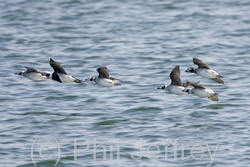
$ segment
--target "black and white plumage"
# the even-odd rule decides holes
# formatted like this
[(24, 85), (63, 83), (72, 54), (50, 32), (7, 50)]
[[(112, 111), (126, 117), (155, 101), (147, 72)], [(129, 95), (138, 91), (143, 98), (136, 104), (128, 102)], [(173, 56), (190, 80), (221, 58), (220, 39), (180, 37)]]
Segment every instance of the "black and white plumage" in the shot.
[(107, 67), (99, 67), (101, 68), (97, 68), (97, 73), (98, 71), (99, 75), (98, 77), (90, 77), (87, 79), (85, 80), (92, 81), (96, 82), (99, 85), (103, 87), (111, 87), (119, 85), (121, 85), (121, 84), (117, 82), (115, 78), (110, 77), (109, 74)]
[(204, 86), (200, 85), (197, 83), (186, 82), (189, 83), (187, 84), (194, 87), (194, 88), (186, 90), (184, 91), (187, 92), (190, 94), (193, 94), (202, 98), (208, 98), (213, 101), (218, 101), (218, 93), (217, 93), (210, 89), (205, 88)]
[(18, 75), (21, 75), (31, 80), (36, 81), (42, 80), (49, 79), (49, 75), (52, 73), (45, 71), (46, 72), (41, 72), (34, 68), (29, 67), (25, 67), (26, 69), (26, 71), (18, 71), (20, 72), (14, 74)]
[(223, 84), (224, 83), (222, 79), (221, 80), (222, 76), (219, 73), (211, 69), (210, 68), (207, 64), (203, 63), (202, 61), (197, 58), (193, 58), (193, 63), (199, 66), (198, 67), (198, 68), (189, 67), (186, 71), (187, 72), (191, 73), (195, 73), (200, 76), (204, 78), (208, 78), (211, 79), (216, 82), (219, 83)]
[(182, 83), (180, 76), (180, 67), (177, 65), (171, 72), (169, 76), (171, 80), (171, 84), (169, 85), (162, 84), (161, 86), (156, 89), (165, 89), (170, 92), (177, 95), (183, 95), (187, 94), (187, 91), (184, 91), (188, 85), (187, 83)]
[(72, 82), (81, 83), (81, 80), (78, 79), (73, 76), (70, 75), (66, 73), (65, 69), (57, 62), (52, 59), (51, 58), (49, 62), (51, 66), (54, 70), (53, 74), (49, 76), (51, 79), (61, 83), (67, 83)]

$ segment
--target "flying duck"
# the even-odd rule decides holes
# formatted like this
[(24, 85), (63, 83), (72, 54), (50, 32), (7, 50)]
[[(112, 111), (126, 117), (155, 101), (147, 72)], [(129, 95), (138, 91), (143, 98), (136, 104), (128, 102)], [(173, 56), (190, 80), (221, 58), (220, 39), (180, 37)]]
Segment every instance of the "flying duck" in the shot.
[(210, 89), (205, 88), (204, 86), (200, 85), (197, 83), (186, 82), (188, 83), (188, 85), (195, 87), (191, 89), (184, 90), (184, 92), (186, 92), (190, 94), (193, 94), (202, 98), (208, 98), (213, 101), (218, 101), (218, 93), (217, 93)]
[(25, 67), (26, 69), (26, 71), (18, 71), (20, 72), (14, 74), (18, 75), (21, 75), (31, 80), (36, 81), (42, 80), (49, 79), (50, 72), (39, 72), (37, 69), (29, 67)]
[(182, 83), (181, 79), (180, 78), (180, 69), (178, 65), (172, 70), (172, 71), (169, 76), (170, 76), (171, 82), (171, 83), (172, 84), (168, 85), (163, 84), (156, 89), (165, 89), (170, 92), (177, 95), (184, 95), (188, 93), (189, 92), (183, 90), (188, 90), (185, 87), (189, 86), (188, 83)]
[(116, 82), (116, 79), (109, 76), (109, 73), (107, 67), (99, 67), (101, 68), (97, 68), (97, 73), (98, 71), (99, 75), (98, 77), (90, 77), (87, 79), (85, 80), (92, 81), (96, 82), (99, 85), (103, 87), (111, 87), (119, 85), (121, 85), (120, 83)]
[(197, 58), (193, 58), (193, 63), (199, 66), (198, 67), (198, 68), (189, 67), (186, 71), (187, 72), (191, 73), (195, 73), (200, 76), (204, 78), (208, 78), (211, 79), (216, 82), (219, 83), (223, 84), (224, 83), (222, 79), (220, 79), (224, 76), (222, 76), (217, 72), (211, 69), (210, 68), (207, 64), (203, 63), (202, 61)]
[(78, 79), (73, 76), (70, 75), (66, 73), (65, 69), (57, 62), (52, 59), (51, 58), (49, 62), (51, 66), (54, 70), (53, 74), (49, 76), (51, 79), (61, 83), (67, 83), (72, 82), (81, 83), (81, 80)]

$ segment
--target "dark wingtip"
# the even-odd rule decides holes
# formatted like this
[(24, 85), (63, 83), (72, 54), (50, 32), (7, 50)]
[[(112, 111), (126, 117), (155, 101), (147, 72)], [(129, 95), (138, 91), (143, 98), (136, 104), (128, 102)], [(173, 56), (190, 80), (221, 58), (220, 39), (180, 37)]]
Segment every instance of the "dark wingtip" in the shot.
[(98, 71), (102, 69), (106, 69), (107, 71), (107, 67), (101, 67), (97, 68), (97, 72)]
[(50, 57), (50, 62), (54, 62), (55, 61), (51, 58)]
[(78, 83), (82, 83), (82, 81), (80, 80), (75, 80), (72, 82)]

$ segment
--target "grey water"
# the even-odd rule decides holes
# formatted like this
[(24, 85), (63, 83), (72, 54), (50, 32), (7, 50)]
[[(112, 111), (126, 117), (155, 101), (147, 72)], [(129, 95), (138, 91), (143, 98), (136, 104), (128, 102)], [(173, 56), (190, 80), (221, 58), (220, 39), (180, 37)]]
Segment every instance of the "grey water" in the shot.
[[(191, 1), (183, 0), (142, 0), (136, 1), (114, 0), (14, 0), (7, 1), (1, 0), (0, 5), (0, 91), (0, 167), (30, 167), (35, 166), (44, 167), (53, 166), (64, 167), (87, 166), (142, 166), (197, 167), (208, 166), (223, 167), (228, 166), (245, 167), (250, 165), (250, 99), (249, 88), (250, 78), (250, 0), (195, 0)], [(108, 68), (111, 76), (120, 79), (122, 85), (109, 88), (101, 87), (91, 82), (62, 84), (51, 80), (35, 82), (13, 74), (26, 66), (35, 68), (41, 71), (53, 71), (49, 64), (50, 57), (60, 63), (69, 74), (83, 80), (89, 77), (98, 75), (96, 68), (104, 66)], [(215, 102), (192, 95), (178, 96), (156, 88), (160, 85), (170, 83), (169, 73), (176, 65), (180, 66), (182, 80), (199, 81), (202, 85), (219, 93), (219, 101)], [(189, 67), (195, 67), (192, 61), (192, 57), (197, 57), (224, 76), (224, 84), (218, 84), (210, 80), (184, 71)]]

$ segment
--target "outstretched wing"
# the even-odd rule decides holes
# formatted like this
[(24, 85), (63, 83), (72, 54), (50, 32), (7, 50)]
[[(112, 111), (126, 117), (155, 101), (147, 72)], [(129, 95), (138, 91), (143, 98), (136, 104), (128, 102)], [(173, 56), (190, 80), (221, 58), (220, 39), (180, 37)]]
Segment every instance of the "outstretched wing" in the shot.
[(191, 82), (187, 81), (186, 83), (189, 85), (195, 87), (193, 88), (201, 89), (205, 89), (205, 86), (204, 88), (201, 84), (200, 86), (197, 82)]
[(199, 68), (203, 68), (210, 69), (210, 67), (206, 64), (204, 63), (200, 60), (196, 58), (193, 58), (193, 63), (197, 65), (198, 65)]
[(29, 73), (33, 72), (37, 73), (41, 73), (39, 71), (33, 68), (29, 67), (24, 67), (28, 70), (25, 72)]
[[(187, 82), (183, 83), (182, 84), (183, 87), (187, 87), (191, 85), (188, 84), (192, 82), (186, 81)], [(194, 82), (192, 83), (199, 84), (200, 81), (196, 81), (198, 82)]]
[(182, 83), (180, 77), (180, 70), (178, 64), (172, 71), (170, 74), (171, 82), (172, 85), (181, 86), (182, 86)]
[(107, 67), (101, 67), (97, 69), (97, 70), (99, 74), (99, 76), (97, 77), (101, 78), (105, 78), (110, 79)]
[(67, 74), (63, 67), (57, 62), (56, 62), (52, 59), (51, 58), (49, 62), (51, 66), (54, 70), (54, 72), (59, 73)]

